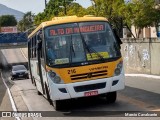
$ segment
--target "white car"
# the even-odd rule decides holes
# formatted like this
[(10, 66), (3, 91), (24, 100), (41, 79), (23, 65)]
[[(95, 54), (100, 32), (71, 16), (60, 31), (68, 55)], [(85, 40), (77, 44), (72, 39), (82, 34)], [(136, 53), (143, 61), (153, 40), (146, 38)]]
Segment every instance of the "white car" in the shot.
[(11, 80), (13, 80), (19, 78), (24, 78), (29, 79), (29, 76), (28, 71), (24, 65), (14, 65), (16, 66), (12, 66), (11, 75)]

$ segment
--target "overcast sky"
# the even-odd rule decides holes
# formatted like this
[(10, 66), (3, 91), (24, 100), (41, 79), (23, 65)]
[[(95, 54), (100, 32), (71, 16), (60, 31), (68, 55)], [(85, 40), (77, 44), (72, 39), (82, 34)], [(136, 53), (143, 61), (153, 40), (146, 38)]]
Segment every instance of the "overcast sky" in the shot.
[[(25, 13), (29, 11), (31, 11), (36, 14), (40, 12), (43, 12), (45, 5), (45, 0), (0, 0), (0, 4), (6, 5), (7, 7), (12, 8)], [(90, 0), (76, 0), (76, 2), (77, 2), (82, 5), (82, 6), (86, 8), (91, 5), (91, 4)], [(50, 0), (46, 0), (48, 1)]]

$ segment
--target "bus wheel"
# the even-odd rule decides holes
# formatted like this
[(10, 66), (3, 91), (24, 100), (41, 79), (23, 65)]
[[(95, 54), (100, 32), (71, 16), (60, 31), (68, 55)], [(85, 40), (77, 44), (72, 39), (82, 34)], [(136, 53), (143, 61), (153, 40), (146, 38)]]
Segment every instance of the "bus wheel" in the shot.
[(56, 111), (59, 110), (61, 110), (62, 109), (61, 102), (60, 100), (56, 100), (54, 101), (53, 102), (53, 106)]
[(117, 96), (117, 92), (116, 91), (114, 92), (110, 92), (106, 94), (106, 97), (107, 103), (114, 103), (116, 100)]

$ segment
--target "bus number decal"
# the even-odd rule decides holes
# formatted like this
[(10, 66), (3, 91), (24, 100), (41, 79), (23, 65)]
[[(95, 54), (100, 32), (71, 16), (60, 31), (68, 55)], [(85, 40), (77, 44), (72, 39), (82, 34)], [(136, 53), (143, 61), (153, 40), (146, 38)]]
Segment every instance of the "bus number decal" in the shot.
[(68, 70), (68, 74), (75, 74), (76, 73), (76, 69), (70, 69), (72, 70)]

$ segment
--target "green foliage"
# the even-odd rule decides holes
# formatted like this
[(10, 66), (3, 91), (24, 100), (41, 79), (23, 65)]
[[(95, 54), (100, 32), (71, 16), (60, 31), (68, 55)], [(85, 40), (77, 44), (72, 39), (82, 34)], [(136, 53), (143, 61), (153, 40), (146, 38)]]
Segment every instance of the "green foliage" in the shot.
[(46, 7), (47, 8), (43, 11), (45, 12), (39, 13), (39, 14), (35, 16), (35, 20), (34, 23), (36, 24), (40, 24), (41, 22), (51, 20), (53, 17), (58, 16), (64, 16), (65, 14), (65, 10), (67, 14), (68, 10), (69, 5), (74, 1), (72, 0), (50, 0)]
[(122, 14), (119, 13), (119, 12), (124, 5), (125, 5), (124, 0), (93, 0), (92, 7), (88, 8), (88, 12), (89, 11), (88, 13), (93, 13), (96, 16), (101, 16), (106, 17), (109, 21), (115, 28), (116, 29), (117, 29), (119, 35), (122, 34), (123, 23), (122, 20)]
[(0, 16), (0, 25), (1, 27), (12, 26), (16, 26), (17, 25), (17, 21), (15, 17), (12, 15), (4, 15)]
[(33, 26), (33, 24), (34, 14), (32, 12), (28, 12), (25, 14), (24, 15), (22, 20), (18, 22), (18, 30), (21, 31), (26, 31), (27, 29), (31, 29), (29, 28)]
[[(67, 15), (72, 16), (70, 15), (84, 16), (85, 14), (85, 8), (84, 8), (80, 5), (77, 3), (73, 3), (69, 5), (67, 9)], [(68, 10), (68, 8), (69, 8), (69, 9)]]
[[(127, 4), (126, 5), (123, 9), (123, 12), (121, 13), (123, 16), (125, 24), (128, 24), (129, 26), (133, 25), (138, 29), (140, 30), (141, 29), (145, 27), (153, 26), (157, 26), (160, 19), (160, 11), (156, 9), (155, 8), (155, 0), (145, 0), (145, 3), (144, 0), (133, 0), (133, 1)], [(138, 30), (137, 37), (139, 37), (139, 32)]]
[(91, 15), (95, 15), (96, 13), (95, 14), (95, 9), (93, 5), (89, 7), (86, 9), (86, 14)]
[(50, 0), (44, 12), (40, 13), (39, 14), (35, 16), (35, 24), (39, 24), (44, 21), (50, 20), (54, 17), (57, 16), (74, 15), (81, 16), (88, 15), (92, 15), (106, 17), (113, 26), (117, 29), (118, 33), (122, 35), (122, 29), (125, 24), (128, 28), (133, 25), (137, 28), (141, 29), (145, 27), (152, 26), (157, 26), (160, 21), (160, 10), (156, 9), (155, 8), (155, 0), (132, 0), (132, 2), (130, 2), (126, 3), (125, 0), (91, 0), (92, 4), (92, 6), (91, 6), (86, 9), (77, 3), (73, 2), (73, 0)]

